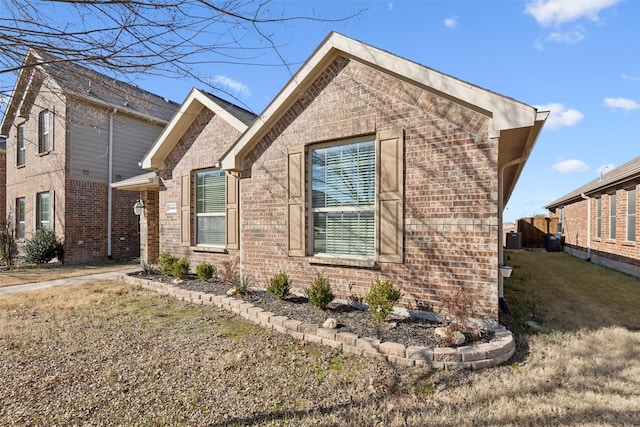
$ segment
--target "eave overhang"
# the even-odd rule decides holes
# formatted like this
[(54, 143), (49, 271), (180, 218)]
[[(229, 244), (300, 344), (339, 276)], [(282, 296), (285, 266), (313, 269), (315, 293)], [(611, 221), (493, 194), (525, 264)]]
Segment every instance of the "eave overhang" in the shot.
[(159, 186), (159, 178), (156, 172), (152, 171), (110, 184), (111, 188), (129, 191), (149, 191), (158, 190)]

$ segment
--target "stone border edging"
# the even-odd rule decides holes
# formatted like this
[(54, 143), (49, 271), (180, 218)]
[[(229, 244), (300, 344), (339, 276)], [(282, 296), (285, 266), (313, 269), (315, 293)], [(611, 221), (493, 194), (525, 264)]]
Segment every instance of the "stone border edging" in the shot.
[(361, 337), (351, 332), (339, 332), (335, 329), (327, 329), (315, 324), (310, 324), (275, 314), (236, 298), (188, 290), (166, 283), (138, 278), (122, 273), (118, 278), (125, 283), (140, 286), (145, 289), (172, 296), (180, 300), (198, 305), (211, 305), (228, 310), (255, 324), (289, 335), (297, 339), (341, 349), (346, 353), (382, 358), (399, 365), (430, 367), (440, 369), (480, 369), (492, 367), (509, 360), (515, 352), (515, 341), (512, 333), (501, 325), (495, 331), (495, 337), (490, 342), (456, 348), (444, 347), (430, 348), (405, 345), (393, 342), (381, 342), (377, 338)]

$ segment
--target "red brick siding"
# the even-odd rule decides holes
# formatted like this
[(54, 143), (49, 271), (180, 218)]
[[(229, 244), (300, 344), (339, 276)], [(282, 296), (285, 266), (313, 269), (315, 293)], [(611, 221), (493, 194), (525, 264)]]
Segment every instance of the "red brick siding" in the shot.
[[(616, 190), (616, 234), (615, 239), (610, 239), (610, 196), (611, 192), (600, 195), (602, 202), (602, 217), (601, 238), (596, 238), (596, 197), (590, 199), (591, 207), (591, 250), (601, 256), (630, 264), (640, 266), (640, 249), (638, 242), (640, 235), (640, 221), (636, 220), (636, 239), (633, 243), (626, 240), (627, 232), (627, 192), (628, 186)], [(588, 223), (587, 218), (588, 211), (587, 200), (582, 200), (565, 206), (565, 217), (564, 232), (565, 244), (581, 249), (587, 250)], [(636, 183), (636, 205), (638, 208), (640, 189)]]
[(144, 202), (146, 207), (143, 214), (140, 218), (140, 257), (142, 261), (148, 264), (153, 263), (157, 260), (159, 253), (159, 195), (158, 191), (145, 191), (140, 193), (140, 197)]
[[(496, 321), (498, 312), (497, 279), (497, 173), (498, 141), (488, 139), (489, 120), (481, 114), (356, 62), (338, 59), (305, 91), (282, 119), (253, 150), (245, 161), (243, 176), (251, 176), (241, 181), (241, 246), (243, 271), (264, 286), (269, 277), (281, 270), (286, 271), (298, 289), (310, 286), (318, 270), (325, 270), (340, 298), (363, 297), (376, 277), (390, 278), (403, 292), (402, 302), (409, 307), (443, 312), (439, 294), (461, 289), (469, 293), (477, 309), (476, 317)], [(404, 238), (405, 260), (403, 264), (382, 264), (380, 270), (331, 266), (314, 266), (303, 258), (287, 256), (287, 202), (286, 152), (299, 145), (369, 134), (399, 126), (405, 129), (405, 173)]]
[(6, 195), (6, 150), (0, 149), (0, 224), (4, 223), (7, 218), (8, 212), (6, 209), (7, 204)]
[[(180, 225), (181, 176), (189, 174), (195, 170), (213, 167), (215, 163), (219, 161), (222, 155), (241, 134), (222, 118), (216, 115), (208, 109), (204, 109), (199, 115), (165, 160), (165, 168), (160, 174), (161, 182), (159, 196), (159, 231), (160, 235), (159, 252), (167, 252), (180, 257), (185, 257), (190, 261), (192, 271), (200, 261), (206, 261), (220, 269), (224, 261), (239, 257), (238, 250), (229, 250), (228, 254), (195, 251), (186, 246), (181, 246)], [(177, 207), (177, 213), (167, 213), (166, 205), (173, 202)]]

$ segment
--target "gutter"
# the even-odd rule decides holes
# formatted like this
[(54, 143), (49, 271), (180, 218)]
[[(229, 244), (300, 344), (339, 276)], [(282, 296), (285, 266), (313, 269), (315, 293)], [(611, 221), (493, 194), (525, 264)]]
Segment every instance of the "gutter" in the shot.
[(580, 196), (583, 199), (587, 201), (587, 257), (586, 261), (591, 261), (591, 202), (591, 198), (587, 196), (583, 193), (581, 193)]
[(109, 114), (109, 121), (108, 164), (108, 208), (107, 231), (107, 255), (108, 259), (112, 259), (112, 230), (113, 190), (111, 185), (113, 181), (113, 147), (114, 143), (113, 138), (113, 122), (114, 115), (119, 111), (115, 106)]

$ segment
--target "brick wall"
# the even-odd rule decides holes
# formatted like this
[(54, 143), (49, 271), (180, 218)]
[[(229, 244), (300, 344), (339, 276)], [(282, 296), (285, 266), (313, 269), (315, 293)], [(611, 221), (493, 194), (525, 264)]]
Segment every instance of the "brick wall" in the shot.
[[(595, 197), (588, 200), (581, 200), (572, 204), (565, 206), (565, 222), (563, 231), (566, 246), (583, 251), (587, 251), (588, 223), (587, 219), (588, 213), (588, 203), (591, 203), (591, 250), (593, 255), (629, 264), (635, 266), (640, 266), (640, 248), (637, 243), (640, 236), (640, 221), (636, 220), (635, 241), (627, 241), (627, 187), (615, 189), (616, 211), (616, 229), (615, 238), (610, 237), (610, 214), (611, 192), (596, 196), (601, 198), (601, 237), (596, 237), (597, 212), (596, 205), (597, 201)], [(640, 189), (636, 182), (636, 206), (638, 206)]]
[(158, 191), (144, 191), (140, 193), (140, 199), (144, 202), (146, 207), (140, 218), (140, 260), (148, 264), (154, 263), (157, 259), (159, 254), (159, 195)]
[[(497, 175), (498, 141), (488, 139), (489, 119), (481, 114), (356, 62), (339, 58), (299, 98), (284, 117), (247, 156), (241, 182), (241, 237), (242, 267), (244, 274), (251, 275), (258, 284), (265, 286), (269, 277), (282, 270), (287, 272), (298, 289), (309, 287), (319, 270), (325, 270), (339, 298), (364, 297), (375, 277), (388, 278), (403, 291), (402, 303), (409, 308), (443, 312), (440, 295), (461, 289), (475, 302), (476, 317), (496, 322), (498, 316), (497, 267), (498, 236)], [(313, 264), (313, 258), (289, 257), (287, 251), (287, 199), (286, 152), (301, 145), (369, 134), (399, 126), (405, 129), (404, 196), (404, 264), (382, 263), (378, 269)]]
[[(199, 169), (212, 168), (222, 155), (241, 134), (223, 119), (209, 110), (205, 107), (165, 160), (165, 168), (160, 175), (161, 182), (159, 192), (159, 228), (160, 240), (158, 249), (160, 253), (165, 252), (188, 259), (194, 272), (197, 264), (202, 261), (207, 261), (220, 269), (224, 261), (236, 259), (239, 255), (237, 250), (230, 250), (226, 253), (216, 253), (181, 245), (180, 225), (181, 177)], [(169, 212), (167, 208), (169, 204), (177, 205), (177, 211)]]

